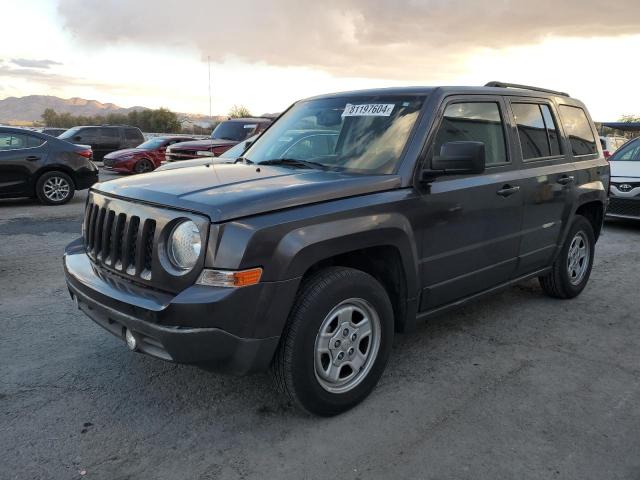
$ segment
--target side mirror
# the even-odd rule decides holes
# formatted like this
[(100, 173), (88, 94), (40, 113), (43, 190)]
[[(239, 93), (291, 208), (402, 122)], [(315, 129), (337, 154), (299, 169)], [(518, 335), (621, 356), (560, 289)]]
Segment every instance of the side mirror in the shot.
[(434, 156), (431, 163), (431, 170), (435, 172), (440, 172), (444, 174), (474, 174), (482, 173), (485, 169), (485, 145), (483, 142), (469, 141), (453, 141), (442, 145), (439, 155)]

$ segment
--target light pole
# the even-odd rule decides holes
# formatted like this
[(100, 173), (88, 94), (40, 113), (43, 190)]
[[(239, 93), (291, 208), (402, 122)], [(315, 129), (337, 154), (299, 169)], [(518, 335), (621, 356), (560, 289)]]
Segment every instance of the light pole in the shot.
[(207, 57), (208, 65), (208, 81), (209, 101), (209, 116), (211, 119), (212, 115), (212, 107), (211, 86), (211, 75), (210, 60), (210, 56)]

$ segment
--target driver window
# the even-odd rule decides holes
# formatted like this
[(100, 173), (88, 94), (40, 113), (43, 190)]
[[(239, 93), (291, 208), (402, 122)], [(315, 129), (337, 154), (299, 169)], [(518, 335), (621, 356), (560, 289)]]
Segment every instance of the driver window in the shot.
[(486, 161), (486, 167), (507, 164), (506, 145), (504, 133), (503, 122), (498, 104), (491, 102), (462, 102), (448, 105), (445, 110), (441, 124), (435, 138), (432, 151), (434, 155), (438, 155), (442, 146), (446, 143), (456, 141), (478, 141), (485, 143)]

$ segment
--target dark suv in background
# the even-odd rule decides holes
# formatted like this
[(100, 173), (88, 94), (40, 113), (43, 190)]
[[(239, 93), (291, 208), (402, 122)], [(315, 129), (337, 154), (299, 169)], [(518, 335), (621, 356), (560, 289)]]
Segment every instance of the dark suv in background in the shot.
[(259, 117), (261, 118), (242, 118), (226, 120), (217, 125), (212, 132), (210, 139), (187, 142), (183, 142), (178, 145), (171, 146), (166, 149), (165, 157), (167, 161), (176, 161), (197, 158), (204, 156), (218, 156), (240, 142), (254, 135), (259, 134), (267, 128), (272, 123), (272, 119)]
[(102, 161), (105, 155), (114, 151), (123, 149), (136, 147), (145, 141), (142, 133), (139, 128), (128, 126), (108, 126), (82, 126), (70, 128), (58, 137), (59, 138), (77, 144), (88, 145), (92, 147), (95, 161)]
[(98, 181), (98, 170), (92, 161), (92, 152), (90, 147), (75, 145), (46, 134), (16, 128), (0, 127), (0, 198), (37, 197), (43, 204), (54, 205), (64, 204), (72, 199), (75, 191), (88, 188)]
[[(609, 166), (603, 155), (595, 127), (584, 105), (566, 94), (538, 88), (492, 82), (484, 87), (413, 87), (360, 91), (319, 96), (295, 103), (232, 164), (208, 164), (108, 182), (92, 187), (85, 212), (84, 235), (66, 247), (64, 266), (71, 297), (88, 316), (127, 343), (129, 349), (164, 359), (245, 373), (271, 368), (277, 386), (297, 405), (315, 414), (334, 415), (354, 406), (370, 393), (385, 369), (395, 332), (412, 332), (421, 321), (526, 279), (538, 278), (544, 293), (565, 300), (579, 295), (587, 285), (608, 200)], [(321, 130), (331, 142), (330, 150), (313, 147)], [(302, 130), (313, 130), (313, 137), (292, 148)]]

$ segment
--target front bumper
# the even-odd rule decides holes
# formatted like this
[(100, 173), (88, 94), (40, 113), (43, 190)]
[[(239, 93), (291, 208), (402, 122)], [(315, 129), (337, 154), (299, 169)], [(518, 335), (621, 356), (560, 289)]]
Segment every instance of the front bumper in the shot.
[[(84, 252), (81, 241), (75, 241), (66, 248), (64, 259), (64, 270), (69, 291), (78, 307), (99, 325), (124, 341), (125, 329), (129, 330), (136, 336), (139, 351), (164, 360), (197, 365), (236, 374), (244, 374), (267, 369), (278, 345), (280, 334), (297, 287), (298, 281), (272, 282), (239, 289), (233, 289), (193, 286), (176, 295), (153, 290), (98, 270)], [(240, 332), (254, 332), (249, 337)]]
[(640, 220), (640, 197), (627, 197), (627, 198), (615, 196), (609, 196), (609, 205), (606, 214), (607, 217), (634, 219)]

